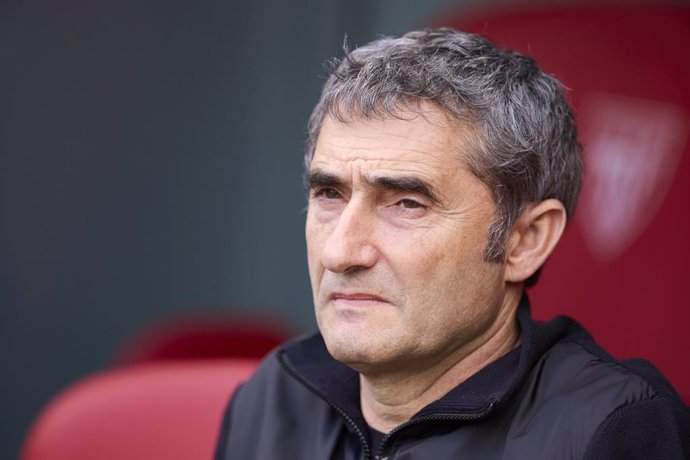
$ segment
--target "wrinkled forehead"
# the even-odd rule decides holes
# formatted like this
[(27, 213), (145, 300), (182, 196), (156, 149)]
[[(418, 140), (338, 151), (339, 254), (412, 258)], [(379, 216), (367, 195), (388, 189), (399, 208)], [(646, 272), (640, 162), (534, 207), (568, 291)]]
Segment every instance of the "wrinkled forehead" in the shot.
[(376, 178), (398, 179), (402, 178), (418, 180), (441, 192), (454, 190), (457, 178), (470, 171), (463, 159), (468, 146), (465, 140), (469, 135), (467, 128), (451, 121), (442, 113), (429, 111), (423, 114), (409, 114), (397, 118), (383, 117), (352, 119), (344, 122), (328, 116), (324, 121), (307, 174), (308, 178), (317, 175), (327, 175), (345, 182), (353, 181), (376, 182)]

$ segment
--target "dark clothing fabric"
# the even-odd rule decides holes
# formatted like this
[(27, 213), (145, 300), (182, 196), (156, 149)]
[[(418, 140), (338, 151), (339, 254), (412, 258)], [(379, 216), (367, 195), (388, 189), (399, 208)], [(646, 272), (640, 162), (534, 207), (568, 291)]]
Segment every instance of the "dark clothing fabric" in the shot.
[(590, 335), (571, 319), (562, 316), (542, 325), (531, 320), (526, 296), (517, 313), (522, 335), (520, 346), (487, 366), (383, 437), (376, 445), (371, 445), (369, 430), (360, 410), (358, 374), (329, 355), (319, 334), (288, 343), (269, 356), (250, 380), (235, 393), (224, 418), (216, 459), (384, 459), (393, 460), (474, 458), (487, 459), (690, 459), (690, 409), (682, 403), (670, 385), (650, 364), (639, 360), (617, 361), (596, 345)]
[(368, 427), (369, 437), (369, 445), (372, 446), (376, 446), (380, 445), (382, 441), (385, 436), (385, 434), (376, 430), (370, 426)]

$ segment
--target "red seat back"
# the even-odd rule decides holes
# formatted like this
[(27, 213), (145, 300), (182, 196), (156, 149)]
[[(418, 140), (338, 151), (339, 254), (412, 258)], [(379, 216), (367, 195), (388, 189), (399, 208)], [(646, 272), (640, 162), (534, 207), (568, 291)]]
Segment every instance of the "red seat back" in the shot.
[(260, 359), (270, 351), (293, 335), (290, 327), (279, 321), (273, 319), (247, 315), (242, 316), (212, 315), (202, 316), (194, 316), (171, 318), (153, 325), (141, 331), (124, 345), (115, 359), (116, 364), (125, 365), (157, 361), (190, 360), (217, 358), (243, 358)]
[(148, 460), (152, 459), (183, 460), (212, 458), (221, 424), (222, 414), (234, 389), (251, 374), (257, 363), (253, 360), (210, 360), (144, 364), (105, 371), (76, 383), (56, 397), (41, 413), (28, 433), (21, 456), (21, 460)]

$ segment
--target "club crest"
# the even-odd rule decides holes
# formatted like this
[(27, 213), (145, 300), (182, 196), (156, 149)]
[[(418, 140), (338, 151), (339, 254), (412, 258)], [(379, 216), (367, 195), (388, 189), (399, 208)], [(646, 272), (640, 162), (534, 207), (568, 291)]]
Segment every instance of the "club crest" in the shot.
[(581, 102), (578, 116), (581, 127), (581, 138), (585, 168), (583, 188), (576, 220), (582, 235), (593, 256), (602, 261), (613, 260), (629, 247), (652, 221), (667, 193), (685, 146), (688, 134), (688, 119), (681, 107), (672, 104), (603, 93), (591, 93)]

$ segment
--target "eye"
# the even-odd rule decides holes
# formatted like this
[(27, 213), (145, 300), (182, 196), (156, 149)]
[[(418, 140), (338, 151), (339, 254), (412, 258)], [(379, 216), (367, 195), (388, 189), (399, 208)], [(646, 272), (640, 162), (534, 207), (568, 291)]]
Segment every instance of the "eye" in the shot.
[(322, 197), (328, 199), (339, 199), (341, 196), (339, 192), (336, 189), (328, 187), (317, 189), (314, 190), (314, 197)]
[(414, 200), (410, 199), (403, 199), (398, 202), (400, 206), (406, 209), (417, 209), (424, 208), (426, 207), (422, 204)]

